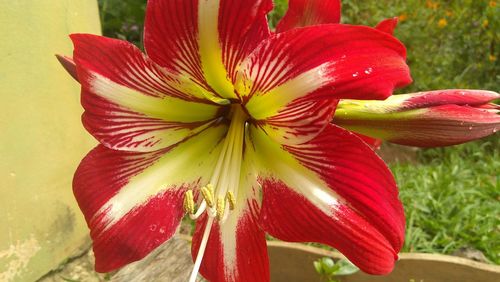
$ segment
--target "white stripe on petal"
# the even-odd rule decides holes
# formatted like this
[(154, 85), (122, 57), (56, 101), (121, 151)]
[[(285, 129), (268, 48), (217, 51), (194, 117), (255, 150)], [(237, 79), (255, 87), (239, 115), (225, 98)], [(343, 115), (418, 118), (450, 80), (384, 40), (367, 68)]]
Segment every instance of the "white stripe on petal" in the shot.
[(96, 73), (92, 73), (88, 83), (91, 85), (91, 91), (95, 94), (129, 110), (154, 118), (161, 119), (167, 121), (196, 122), (209, 120), (216, 116), (218, 108), (217, 106), (202, 103), (198, 103), (191, 101), (187, 101), (177, 98), (166, 96), (161, 98), (146, 94), (114, 82)]
[[(317, 90), (331, 83), (335, 78), (328, 74), (332, 71), (332, 63), (326, 63), (300, 74), (294, 78), (289, 80), (274, 88), (266, 92), (260, 93), (255, 93), (247, 104), (246, 107), (254, 119), (262, 120), (277, 114), (284, 107), (291, 102)], [(278, 73), (274, 79), (278, 80), (282, 78)], [(280, 65), (277, 62), (272, 65)]]
[(236, 98), (233, 85), (229, 78), (226, 68), (223, 63), (223, 56), (219, 33), (219, 18), (220, 0), (199, 0), (198, 7), (198, 33), (199, 49), (202, 67), (205, 77), (209, 85), (220, 95), (225, 98)]
[(269, 178), (281, 181), (296, 192), (305, 197), (320, 209), (327, 215), (334, 216), (335, 208), (340, 205), (340, 197), (321, 179), (312, 171), (308, 169), (301, 164), (288, 152), (283, 149), (278, 143), (274, 142), (263, 132), (260, 129), (252, 128), (252, 140), (256, 146), (256, 150), (260, 151), (260, 156), (273, 156), (273, 162), (266, 161), (260, 158), (259, 167), (266, 168), (270, 170), (264, 170), (261, 177), (265, 178)]
[(137, 175), (131, 178), (125, 186), (105, 204), (100, 209), (96, 214), (94, 218), (99, 218), (100, 215), (104, 215), (103, 223), (105, 223), (107, 230), (134, 209), (142, 205), (147, 204), (148, 200), (172, 188), (179, 189), (199, 186), (199, 183), (207, 183), (217, 159), (222, 144), (220, 141), (224, 136), (227, 126), (221, 126), (209, 129), (179, 145), (175, 148), (168, 152), (152, 165)]

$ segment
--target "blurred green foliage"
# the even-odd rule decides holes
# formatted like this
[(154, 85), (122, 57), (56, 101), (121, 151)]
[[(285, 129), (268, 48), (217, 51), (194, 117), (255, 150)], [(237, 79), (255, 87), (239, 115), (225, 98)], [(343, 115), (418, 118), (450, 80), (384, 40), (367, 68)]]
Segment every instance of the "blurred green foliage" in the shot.
[(144, 23), (144, 19), (146, 3), (146, 0), (98, 0), (103, 34), (106, 36), (126, 40), (132, 42), (141, 48), (142, 45), (142, 38)]
[(500, 8), (499, 1), (475, 0), (393, 0), (369, 1), (343, 0), (343, 22), (375, 26), (381, 19), (398, 16), (400, 22), (395, 34), (406, 46), (408, 50), (408, 60), (415, 83), (404, 92), (451, 88), (464, 88), (487, 89), (497, 91), (500, 80), (499, 48)]

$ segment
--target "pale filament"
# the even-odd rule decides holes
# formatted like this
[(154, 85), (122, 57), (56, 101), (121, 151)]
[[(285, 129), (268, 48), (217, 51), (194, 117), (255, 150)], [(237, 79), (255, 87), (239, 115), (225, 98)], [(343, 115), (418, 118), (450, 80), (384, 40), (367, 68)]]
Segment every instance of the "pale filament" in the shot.
[(192, 220), (196, 220), (197, 219), (202, 215), (206, 208), (206, 204), (205, 200), (203, 200), (198, 209), (194, 214), (191, 214), (189, 215)]

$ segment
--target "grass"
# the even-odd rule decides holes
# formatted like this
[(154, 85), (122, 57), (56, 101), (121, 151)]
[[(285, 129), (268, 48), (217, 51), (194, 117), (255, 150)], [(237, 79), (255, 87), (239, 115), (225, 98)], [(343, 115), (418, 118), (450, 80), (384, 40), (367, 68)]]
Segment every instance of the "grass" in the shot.
[(500, 179), (498, 175), (500, 168), (500, 141), (498, 134), (483, 141), (479, 141), (454, 147), (422, 150), (418, 152), (419, 165), (397, 164), (390, 165), (399, 186), (407, 218), (407, 231), (404, 251), (438, 253), (450, 254), (460, 248), (467, 247), (477, 249), (484, 253), (489, 260), (496, 264), (500, 264), (500, 221), (498, 214), (500, 207)]

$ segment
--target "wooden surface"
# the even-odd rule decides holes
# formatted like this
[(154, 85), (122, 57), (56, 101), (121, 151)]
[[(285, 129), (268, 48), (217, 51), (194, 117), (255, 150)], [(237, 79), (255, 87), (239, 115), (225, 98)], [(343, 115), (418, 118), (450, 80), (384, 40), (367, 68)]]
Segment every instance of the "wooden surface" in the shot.
[(193, 265), (190, 253), (190, 242), (183, 237), (178, 237), (176, 236), (168, 241), (144, 259), (138, 262), (129, 265), (123, 268), (111, 277), (111, 282), (128, 282), (132, 281), (137, 282), (150, 282), (159, 281), (180, 282), (184, 282), (188, 281)]
[[(500, 266), (481, 263), (462, 258), (435, 254), (413, 254), (403, 253), (400, 257), (393, 272), (388, 276), (371, 276), (360, 272), (351, 276), (341, 278), (341, 282), (465, 282), (500, 282)], [(112, 277), (111, 281), (117, 282), (136, 281), (142, 282), (161, 281), (183, 282), (188, 280), (192, 267), (189, 238), (180, 236), (172, 239), (144, 260), (130, 265), (122, 269)], [(279, 242), (268, 242), (268, 246), (271, 268), (271, 282), (296, 282), (319, 281), (319, 277), (314, 270), (313, 261), (326, 256), (338, 259), (343, 257), (340, 253), (298, 244)]]
[[(372, 276), (359, 272), (351, 276), (341, 278), (341, 282), (458, 282), (500, 282), (500, 266), (481, 263), (462, 258), (435, 254), (426, 254), (402, 253), (393, 272), (387, 276)], [(276, 282), (315, 281), (319, 281), (312, 264), (313, 261), (326, 256), (336, 258), (343, 258), (341, 254), (303, 245), (279, 242), (269, 242), (268, 245), (271, 267), (271, 281)]]

